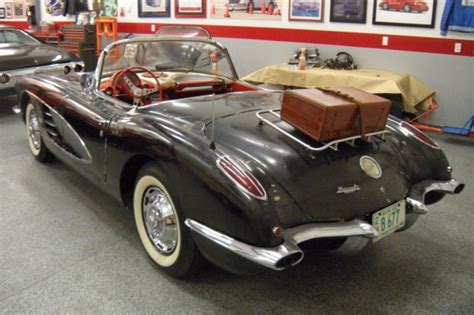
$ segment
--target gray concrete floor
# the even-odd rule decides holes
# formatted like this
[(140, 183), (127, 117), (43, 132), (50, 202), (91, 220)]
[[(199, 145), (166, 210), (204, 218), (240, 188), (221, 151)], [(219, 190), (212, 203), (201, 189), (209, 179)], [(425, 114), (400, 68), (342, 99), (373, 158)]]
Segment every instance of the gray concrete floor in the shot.
[(466, 181), (467, 187), (461, 196), (449, 196), (431, 208), (431, 212), (420, 219), (415, 227), (403, 233), (395, 234), (380, 242), (369, 246), (359, 256), (347, 257), (317, 253), (308, 254), (300, 265), (283, 272), (270, 272), (253, 276), (236, 276), (210, 266), (197, 276), (185, 281), (174, 280), (155, 267), (147, 257), (135, 231), (131, 213), (59, 162), (43, 165), (34, 160), (28, 150), (23, 124), (1, 100), (0, 118), (0, 313), (152, 313), (427, 313), (474, 313), (474, 236), (473, 231), (474, 141), (456, 137), (434, 136), (445, 150), (455, 168), (455, 176)]

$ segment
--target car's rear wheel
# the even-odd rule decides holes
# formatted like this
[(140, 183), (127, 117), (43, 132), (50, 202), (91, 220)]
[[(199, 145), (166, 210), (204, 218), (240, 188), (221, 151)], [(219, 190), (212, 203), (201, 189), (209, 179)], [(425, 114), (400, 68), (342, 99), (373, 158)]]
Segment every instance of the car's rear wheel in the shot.
[(383, 5), (383, 9), (386, 10), (390, 9), (389, 8), (387, 3), (384, 3)]
[(409, 4), (405, 4), (404, 7), (404, 11), (406, 12), (410, 12), (411, 10), (411, 8)]
[(138, 175), (134, 191), (134, 201), (133, 205), (135, 221), (140, 239), (146, 251), (150, 258), (170, 275), (177, 278), (186, 276), (198, 270), (203, 260), (192, 238), (189, 230), (184, 224), (184, 216), (180, 208), (180, 204), (177, 196), (174, 192), (171, 183), (160, 169), (156, 163), (147, 163), (140, 171)]
[(54, 158), (53, 154), (46, 148), (42, 139), (40, 131), (40, 125), (37, 113), (36, 112), (34, 104), (31, 102), (29, 102), (26, 107), (25, 114), (25, 119), (27, 135), (29, 147), (31, 152), (35, 159), (43, 163), (49, 162), (53, 160)]

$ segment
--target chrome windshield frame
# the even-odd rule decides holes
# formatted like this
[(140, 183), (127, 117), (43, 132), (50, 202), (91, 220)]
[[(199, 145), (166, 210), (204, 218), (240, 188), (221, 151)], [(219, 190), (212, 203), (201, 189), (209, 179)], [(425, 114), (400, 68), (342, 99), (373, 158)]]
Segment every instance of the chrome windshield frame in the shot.
[(236, 71), (227, 49), (219, 43), (211, 39), (182, 37), (168, 37), (164, 38), (148, 37), (138, 37), (140, 38), (122, 39), (110, 44), (104, 48), (98, 60), (97, 66), (94, 74), (95, 78), (95, 85), (94, 89), (97, 91), (100, 91), (100, 79), (102, 75), (106, 56), (116, 47), (120, 45), (139, 43), (166, 42), (180, 42), (184, 41), (189, 42), (195, 42), (204, 43), (216, 46), (218, 48), (223, 52), (228, 61), (230, 70), (233, 77), (228, 79), (235, 80), (239, 79)]

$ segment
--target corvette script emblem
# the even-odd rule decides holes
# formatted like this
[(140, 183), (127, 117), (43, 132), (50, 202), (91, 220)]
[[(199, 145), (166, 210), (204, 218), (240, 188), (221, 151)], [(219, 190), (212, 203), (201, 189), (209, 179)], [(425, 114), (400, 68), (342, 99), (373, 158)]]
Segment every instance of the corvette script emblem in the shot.
[(337, 188), (337, 194), (348, 194), (353, 193), (361, 189), (360, 188), (357, 184), (353, 184), (355, 185), (347, 187), (339, 186)]

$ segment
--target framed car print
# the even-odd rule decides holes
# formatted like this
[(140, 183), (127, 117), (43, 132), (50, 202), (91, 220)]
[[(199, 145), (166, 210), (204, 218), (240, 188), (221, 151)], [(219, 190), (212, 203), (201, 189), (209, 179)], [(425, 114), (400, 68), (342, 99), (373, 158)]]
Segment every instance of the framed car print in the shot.
[(138, 0), (138, 13), (139, 17), (170, 17), (171, 15), (170, 0)]
[(374, 0), (373, 17), (373, 24), (388, 25), (404, 26), (419, 27), (434, 28), (436, 12), (436, 0)]
[(175, 18), (206, 18), (206, 0), (175, 0)]
[(0, 19), (5, 19), (5, 8), (0, 8)]
[(330, 6), (330, 21), (333, 22), (356, 23), (366, 23), (367, 0), (332, 0)]
[(21, 19), (26, 17), (25, 6), (25, 5), (24, 1), (19, 1), (17, 0), (13, 2), (13, 17), (16, 19)]
[(289, 0), (289, 20), (300, 21), (310, 21), (323, 22), (323, 14), (324, 8), (323, 4), (324, 0)]
[(13, 17), (13, 3), (11, 2), (6, 2), (4, 3), (5, 7), (5, 18), (8, 19), (12, 19)]

